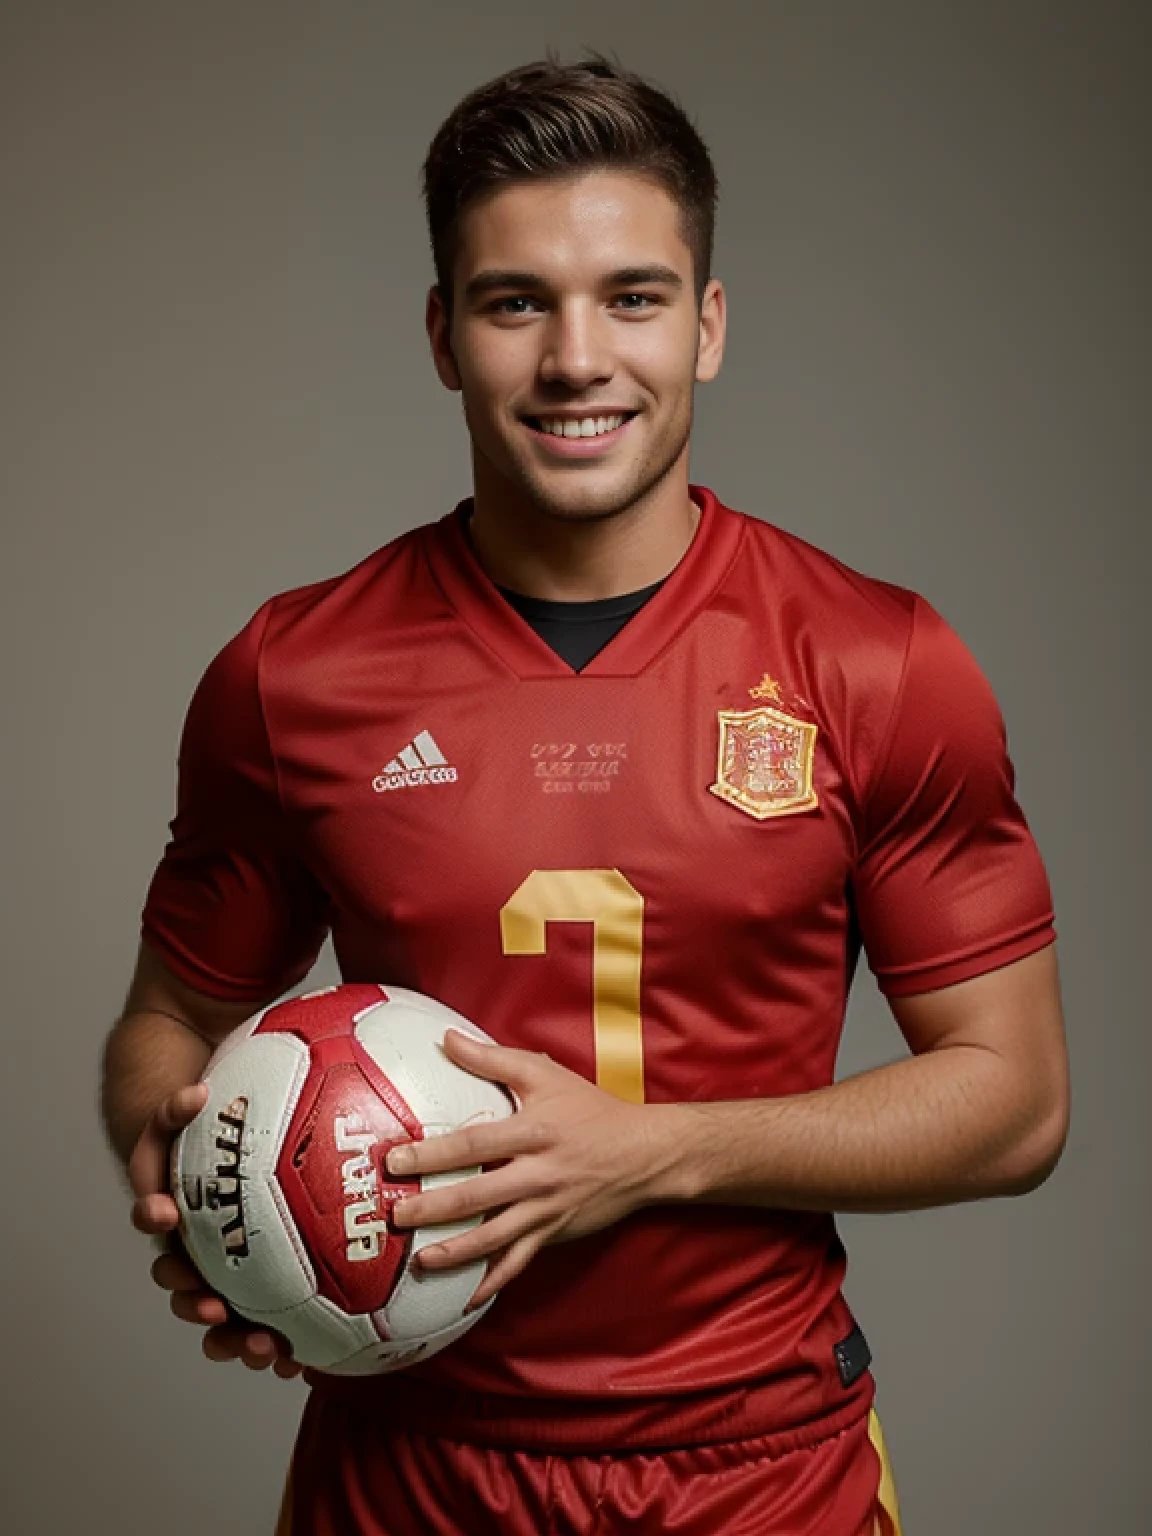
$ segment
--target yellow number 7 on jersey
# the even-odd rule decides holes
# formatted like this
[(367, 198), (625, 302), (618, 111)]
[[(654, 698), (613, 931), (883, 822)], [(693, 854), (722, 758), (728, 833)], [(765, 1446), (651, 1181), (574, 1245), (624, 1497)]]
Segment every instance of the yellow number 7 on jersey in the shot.
[(547, 947), (547, 922), (591, 922), (593, 926), (593, 1018), (597, 1085), (625, 1101), (644, 1102), (644, 1072), (640, 988), (642, 959), (644, 899), (627, 878), (615, 869), (535, 870), (524, 880), (500, 912), (502, 945), (505, 955), (544, 955)]

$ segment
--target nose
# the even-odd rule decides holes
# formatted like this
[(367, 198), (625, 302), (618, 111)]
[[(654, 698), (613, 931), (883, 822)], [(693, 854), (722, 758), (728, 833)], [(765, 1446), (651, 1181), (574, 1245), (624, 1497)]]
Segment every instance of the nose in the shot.
[(543, 383), (562, 386), (574, 391), (580, 391), (597, 382), (610, 379), (614, 371), (604, 321), (595, 302), (575, 301), (557, 307), (548, 322), (540, 365), (540, 378)]

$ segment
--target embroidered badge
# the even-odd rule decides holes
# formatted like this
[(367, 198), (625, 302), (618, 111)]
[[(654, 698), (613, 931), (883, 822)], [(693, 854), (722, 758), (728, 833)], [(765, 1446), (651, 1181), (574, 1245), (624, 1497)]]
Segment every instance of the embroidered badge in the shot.
[(816, 807), (819, 799), (813, 787), (813, 765), (817, 726), (768, 705), (748, 711), (721, 710), (717, 713), (720, 728), (716, 782), (709, 786), (710, 792), (757, 819), (800, 813)]

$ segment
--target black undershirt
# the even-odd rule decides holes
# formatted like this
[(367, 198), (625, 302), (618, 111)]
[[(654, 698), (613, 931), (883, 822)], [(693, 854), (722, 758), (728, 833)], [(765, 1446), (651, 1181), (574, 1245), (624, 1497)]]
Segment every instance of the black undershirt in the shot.
[(663, 585), (663, 580), (634, 592), (591, 601), (556, 601), (527, 596), (502, 587), (498, 588), (502, 595), (548, 645), (575, 671), (579, 671), (592, 660)]

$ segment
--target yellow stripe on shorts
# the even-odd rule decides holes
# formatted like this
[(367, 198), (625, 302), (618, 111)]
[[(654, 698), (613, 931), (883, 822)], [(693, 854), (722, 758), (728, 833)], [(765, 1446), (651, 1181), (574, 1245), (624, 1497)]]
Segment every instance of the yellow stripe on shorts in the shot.
[(870, 1440), (880, 1460), (881, 1474), (877, 1497), (878, 1505), (874, 1529), (875, 1536), (903, 1536), (897, 1494), (891, 1464), (878, 1415), (874, 1408), (870, 1411), (868, 1427)]

